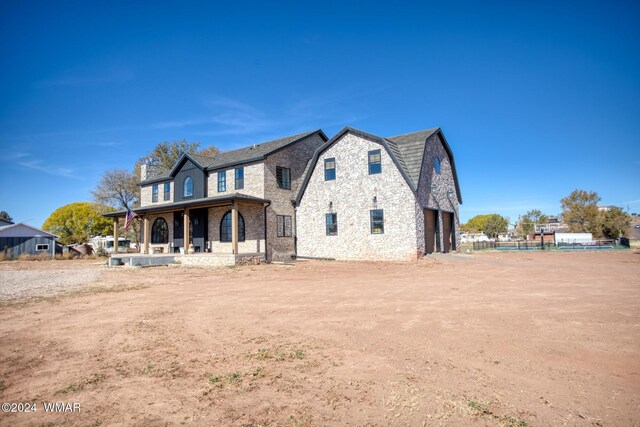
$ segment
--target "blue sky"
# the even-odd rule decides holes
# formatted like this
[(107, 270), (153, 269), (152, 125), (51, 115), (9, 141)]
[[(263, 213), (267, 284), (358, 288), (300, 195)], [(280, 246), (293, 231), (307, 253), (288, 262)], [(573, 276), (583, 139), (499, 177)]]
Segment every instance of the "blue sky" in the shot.
[(577, 188), (599, 192), (603, 204), (616, 204), (640, 213), (640, 24), (640, 7), (632, 2), (437, 2), (394, 3), (300, 2), (251, 3), (178, 1), (172, 2), (42, 2), (1, 0), (0, 5), (0, 150), (0, 210), (6, 210), (17, 220), (39, 226), (57, 206), (87, 200), (104, 170), (130, 167), (159, 142), (181, 139), (229, 149), (321, 127), (330, 137), (346, 124), (384, 137), (439, 126), (454, 150), (464, 202), (459, 213), (463, 222), (477, 214), (496, 212), (515, 220), (519, 214), (536, 207), (550, 214), (560, 213), (560, 199)]

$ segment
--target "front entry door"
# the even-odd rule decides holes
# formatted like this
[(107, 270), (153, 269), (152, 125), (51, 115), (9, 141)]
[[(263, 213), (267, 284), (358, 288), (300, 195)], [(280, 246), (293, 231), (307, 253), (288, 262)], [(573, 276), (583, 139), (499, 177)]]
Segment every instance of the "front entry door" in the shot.
[(173, 251), (177, 253), (181, 247), (184, 247), (184, 225), (183, 227), (184, 221), (184, 216), (183, 212), (174, 212), (173, 216), (174, 230), (173, 237), (174, 235), (173, 242)]
[(195, 252), (206, 252), (207, 236), (208, 209), (204, 209), (194, 209), (190, 211), (190, 222), (191, 220), (190, 229), (192, 242)]

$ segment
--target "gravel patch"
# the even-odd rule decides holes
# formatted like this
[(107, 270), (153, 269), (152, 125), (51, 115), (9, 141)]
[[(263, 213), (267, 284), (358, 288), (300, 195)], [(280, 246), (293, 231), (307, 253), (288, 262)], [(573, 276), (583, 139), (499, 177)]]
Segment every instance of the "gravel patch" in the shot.
[(51, 269), (47, 270), (8, 270), (0, 271), (0, 301), (6, 301), (38, 297), (49, 296), (70, 291), (78, 290), (94, 283), (98, 280), (101, 272), (97, 269), (79, 269), (75, 270), (63, 269)]

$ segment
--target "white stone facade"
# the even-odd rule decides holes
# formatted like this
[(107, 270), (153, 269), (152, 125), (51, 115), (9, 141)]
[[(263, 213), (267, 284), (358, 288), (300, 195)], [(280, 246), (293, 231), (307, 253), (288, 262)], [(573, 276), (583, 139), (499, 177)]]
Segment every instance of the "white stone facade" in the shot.
[[(418, 251), (416, 235), (415, 200), (414, 194), (392, 159), (381, 144), (357, 135), (347, 133), (323, 153), (319, 158), (296, 213), (298, 243), (297, 256), (343, 259), (415, 259)], [(371, 234), (370, 213), (371, 209), (382, 209), (384, 213), (384, 234)], [(368, 151), (381, 149), (382, 173), (369, 175), (368, 164)], [(338, 234), (327, 237), (325, 215), (331, 211), (337, 214)], [(336, 170), (336, 180), (324, 181), (324, 161), (328, 158), (335, 158)]]
[[(265, 253), (264, 224), (264, 208), (258, 205), (252, 204), (246, 204), (238, 203), (238, 212), (244, 220), (245, 226), (245, 241), (238, 241), (238, 253)], [(220, 226), (223, 216), (232, 208), (229, 206), (210, 208), (208, 211), (208, 239), (212, 253), (232, 253), (232, 242), (220, 242)]]

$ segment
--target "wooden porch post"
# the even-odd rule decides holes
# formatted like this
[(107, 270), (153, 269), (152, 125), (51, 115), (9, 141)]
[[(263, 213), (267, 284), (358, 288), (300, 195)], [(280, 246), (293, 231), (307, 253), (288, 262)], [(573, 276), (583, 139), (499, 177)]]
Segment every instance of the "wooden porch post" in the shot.
[(189, 244), (189, 209), (185, 209), (184, 214), (184, 229), (183, 233), (184, 239), (183, 237), (184, 243), (184, 254), (188, 254)]
[(149, 220), (148, 216), (145, 215), (143, 221), (143, 253), (145, 254), (149, 254), (150, 233), (149, 230)]
[(113, 222), (114, 230), (113, 234), (114, 240), (114, 244), (113, 253), (117, 254), (118, 252), (118, 246), (119, 240), (118, 242), (119, 237), (118, 232), (119, 226), (119, 222), (117, 217), (114, 217)]
[(238, 254), (238, 214), (237, 205), (234, 200), (232, 207), (232, 254)]

